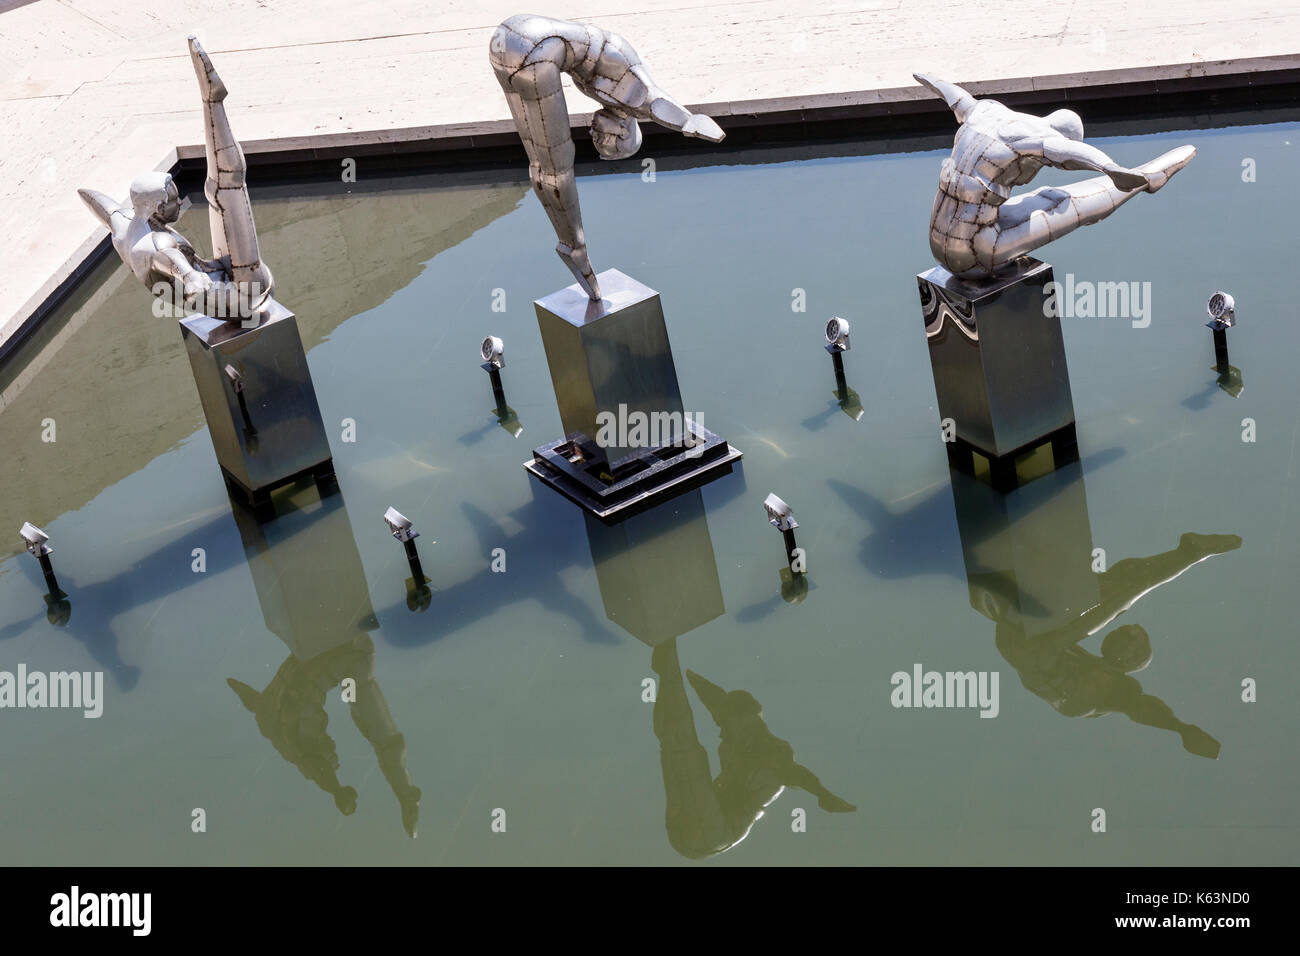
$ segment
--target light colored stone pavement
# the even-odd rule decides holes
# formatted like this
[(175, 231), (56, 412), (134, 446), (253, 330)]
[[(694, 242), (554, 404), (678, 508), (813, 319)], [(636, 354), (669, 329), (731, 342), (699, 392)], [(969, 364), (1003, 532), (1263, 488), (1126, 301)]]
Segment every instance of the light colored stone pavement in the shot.
[[(104, 233), (75, 195), (82, 185), (122, 198), (132, 177), (145, 169), (166, 168), (201, 142), (198, 94), (183, 38), (197, 31), (232, 91), (227, 102), (235, 131), (251, 153), (303, 137), (328, 137), (332, 145), (507, 130), (509, 113), (485, 57), (488, 39), (497, 22), (530, 6), (515, 0), (124, 0), (0, 0), (0, 152), (0, 344), (85, 258)], [(1053, 77), (1052, 86), (1088, 85), (1110, 70), (1128, 79), (1237, 72), (1269, 66), (1264, 57), (1300, 67), (1300, 12), (1293, 0), (1158, 0), (1146, 4), (1120, 0), (824, 0), (556, 0), (533, 11), (600, 23), (629, 37), (663, 86), (687, 104), (707, 104), (715, 116), (783, 109), (799, 104), (906, 100), (927, 95), (911, 79), (912, 71), (930, 71), (986, 92), (1032, 88), (1038, 78)]]

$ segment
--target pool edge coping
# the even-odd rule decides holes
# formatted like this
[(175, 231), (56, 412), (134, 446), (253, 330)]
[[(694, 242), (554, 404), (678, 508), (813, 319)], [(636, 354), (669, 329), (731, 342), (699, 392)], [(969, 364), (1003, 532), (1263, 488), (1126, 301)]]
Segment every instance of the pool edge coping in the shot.
[[(998, 95), (1021, 107), (1051, 100), (1065, 104), (1083, 104), (1141, 96), (1201, 94), (1207, 96), (1250, 89), (1300, 87), (1300, 57), (1299, 53), (1171, 64), (969, 82), (963, 85), (977, 96)], [(435, 153), (450, 165), (461, 165), (486, 149), (521, 148), (512, 120), (495, 119), (476, 122), (400, 128), (387, 128), (243, 141), (242, 145), (252, 167), (287, 167), (344, 156), (412, 156)], [(731, 121), (728, 129), (807, 128), (832, 124), (943, 116), (948, 111), (942, 101), (918, 85), (797, 96), (695, 104), (693, 110)], [(6, 365), (111, 249), (107, 234), (96, 224), (45, 281), (0, 324), (0, 366)], [(173, 172), (204, 157), (202, 143), (186, 143), (167, 147), (152, 169)], [(572, 129), (588, 125), (591, 113), (570, 113)]]

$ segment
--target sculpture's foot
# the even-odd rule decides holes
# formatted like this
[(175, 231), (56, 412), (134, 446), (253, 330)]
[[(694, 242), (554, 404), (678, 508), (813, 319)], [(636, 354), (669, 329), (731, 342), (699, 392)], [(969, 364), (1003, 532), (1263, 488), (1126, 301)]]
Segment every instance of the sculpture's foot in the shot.
[(602, 298), (598, 283), (589, 261), (585, 246), (575, 249), (561, 242), (556, 248), (557, 253), (576, 278), (579, 285), (592, 301), (599, 302)]
[(226, 97), (228, 92), (199, 41), (194, 35), (189, 35), (188, 40), (189, 48), (202, 96), (205, 101), (211, 103), (222, 102)]
[(1147, 192), (1154, 193), (1164, 186), (1174, 174), (1190, 163), (1197, 153), (1196, 147), (1185, 145), (1170, 151), (1153, 160), (1136, 167), (1137, 171), (1146, 174), (1148, 181)]

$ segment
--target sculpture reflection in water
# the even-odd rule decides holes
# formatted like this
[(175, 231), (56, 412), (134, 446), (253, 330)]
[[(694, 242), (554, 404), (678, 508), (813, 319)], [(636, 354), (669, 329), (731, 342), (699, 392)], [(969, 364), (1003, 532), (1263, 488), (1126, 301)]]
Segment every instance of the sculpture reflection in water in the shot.
[[(652, 649), (651, 665), (659, 680), (652, 721), (659, 742), (666, 801), (665, 822), (671, 846), (685, 857), (697, 859), (723, 853), (741, 842), (787, 786), (802, 789), (816, 797), (820, 807), (827, 812), (853, 812), (855, 807), (829, 791), (812, 771), (796, 762), (792, 746), (769, 730), (758, 701), (745, 690), (728, 691), (688, 669), (683, 677), (676, 641), (680, 636), (723, 614), (725, 609), (701, 491), (695, 490), (652, 512), (638, 515), (611, 528), (588, 514), (588, 538), (607, 617)], [(688, 681), (720, 730), (718, 776), (713, 775), (706, 749), (700, 744), (687, 688)]]
[(1138, 601), (1206, 559), (1241, 547), (1238, 535), (1182, 534), (1176, 548), (1147, 557), (1126, 558), (1094, 572), (1093, 546), (1083, 475), (1077, 464), (1043, 477), (1006, 499), (979, 481), (952, 470), (952, 485), (972, 607), (996, 624), (996, 649), (1017, 672), (1023, 685), (1066, 717), (1094, 717), (1117, 712), (1137, 723), (1177, 733), (1187, 752), (1212, 759), (1218, 756), (1221, 743), (1201, 728), (1178, 718), (1166, 702), (1144, 691), (1134, 675), (1150, 664), (1153, 654), (1149, 633), (1139, 624), (1122, 624), (1106, 633), (1096, 654), (1079, 645), (1109, 628)]
[[(332, 797), (338, 810), (349, 816), (357, 807), (357, 790), (339, 781), (340, 759), (328, 730), (327, 697), (338, 687), (355, 725), (373, 748), (381, 770), (400, 805), (402, 824), (409, 835), (415, 837), (421, 794), (407, 770), (405, 739), (397, 728), (374, 672), (375, 647), (368, 632), (379, 626), (371, 606), (368, 586), (341, 493), (325, 498), (312, 510), (289, 510), (269, 525), (231, 499), (267, 628), (283, 640), (291, 651), (268, 685), (261, 691), (233, 678), (226, 681), (253, 715), (259, 729), (286, 761)], [(348, 678), (356, 683), (345, 696), (341, 689)]]

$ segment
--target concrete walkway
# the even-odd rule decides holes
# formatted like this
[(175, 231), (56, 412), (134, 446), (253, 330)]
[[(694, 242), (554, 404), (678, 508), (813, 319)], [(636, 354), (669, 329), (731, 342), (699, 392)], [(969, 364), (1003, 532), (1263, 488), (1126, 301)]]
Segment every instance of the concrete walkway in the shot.
[[(515, 0), (110, 0), (0, 0), (0, 196), (0, 345), (83, 263), (105, 233), (75, 195), (85, 185), (122, 198), (136, 173), (170, 166), (202, 141), (198, 96), (183, 37), (197, 31), (231, 91), (227, 106), (235, 129), (249, 152), (300, 145), (308, 138), (327, 137), (333, 145), (499, 132), (510, 128), (505, 103), (486, 60), (487, 39), (497, 22), (528, 7)], [(790, 0), (567, 0), (534, 11), (600, 23), (629, 37), (663, 86), (688, 104), (706, 104), (725, 128), (728, 113), (775, 111), (810, 104), (908, 100), (927, 95), (910, 79), (913, 71), (930, 71), (987, 92), (1031, 89), (1044, 76), (1065, 87), (1108, 81), (1221, 74), (1300, 65), (1300, 11), (1292, 0), (1159, 0), (1145, 5), (1124, 0), (828, 0), (815, 4)], [(570, 109), (584, 111), (585, 98), (573, 95)]]

